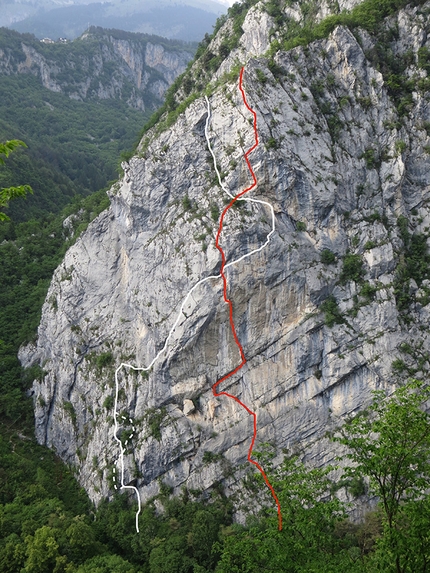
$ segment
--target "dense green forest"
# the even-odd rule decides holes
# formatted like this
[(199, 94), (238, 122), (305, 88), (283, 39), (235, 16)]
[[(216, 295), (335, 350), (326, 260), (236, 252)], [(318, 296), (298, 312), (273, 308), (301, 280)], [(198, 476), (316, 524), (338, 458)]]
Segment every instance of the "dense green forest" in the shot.
[[(0, 187), (30, 183), (35, 195), (13, 202), (8, 212), (12, 220), (0, 225), (0, 573), (261, 573), (351, 573), (366, 572), (425, 573), (430, 567), (430, 494), (430, 460), (430, 420), (424, 409), (430, 397), (429, 390), (415, 380), (399, 388), (390, 399), (378, 392), (371, 406), (331, 437), (346, 449), (341, 468), (309, 469), (288, 451), (283, 464), (277, 469), (270, 467), (273, 453), (268, 445), (259, 455), (279, 496), (283, 512), (283, 530), (278, 532), (276, 512), (259, 476), (248, 476), (243, 485), (243, 496), (226, 497), (221, 483), (208, 498), (200, 492), (185, 490), (176, 498), (163, 483), (160, 495), (145, 506), (140, 517), (140, 534), (135, 531), (135, 507), (126, 494), (116, 493), (114, 499), (95, 508), (76, 481), (73, 468), (68, 468), (49, 450), (34, 443), (32, 401), (26, 394), (35, 378), (43, 374), (36, 368), (23, 372), (16, 355), (20, 344), (34, 339), (51, 275), (66, 251), (93, 218), (109, 205), (104, 190), (83, 198), (78, 196), (98, 189), (115, 176), (119, 154), (130, 145), (142, 122), (142, 116), (116, 103), (103, 105), (70, 101), (64, 104), (64, 96), (42, 89), (31, 76), (1, 78), (0, 93), (0, 141), (20, 137), (30, 148), (15, 151), (0, 170)], [(357, 15), (374, 23), (407, 2), (365, 0)], [(361, 523), (353, 523), (348, 516), (351, 506), (334, 494), (347, 491), (350, 503), (361, 503), (365, 493), (378, 502)], [(147, 130), (166, 112), (172, 122), (180, 109), (174, 93), (188, 83), (186, 74), (172, 87), (164, 109), (150, 120)], [(233, 512), (240, 508), (248, 518), (246, 525), (233, 524)], [(248, 3), (230, 9), (230, 16), (240, 22)], [(77, 213), (72, 230), (64, 229), (63, 220), (72, 213)], [(305, 45), (311, 32), (287, 41)], [(268, 506), (258, 513), (250, 502), (254, 498)], [(136, 126), (125, 134), (120, 131), (126, 120)], [(208, 41), (203, 42), (197, 58), (204, 57)], [(11, 105), (17, 98), (24, 102), (19, 111)], [(333, 20), (316, 30), (330, 31)], [(269, 2), (275, 11), (277, 2)]]
[[(49, 212), (59, 212), (76, 195), (87, 195), (98, 190), (117, 177), (121, 154), (136, 145), (139, 133), (152, 112), (160, 105), (161, 99), (150, 90), (151, 82), (167, 81), (161, 73), (143, 63), (141, 71), (149, 82), (146, 89), (138, 90), (131, 76), (131, 71), (114, 47), (115, 42), (126, 41), (129, 48), (134, 50), (137, 58), (143, 58), (149, 41), (167, 51), (194, 54), (196, 48), (194, 44), (170, 40), (147, 34), (138, 34), (92, 27), (84, 37), (68, 43), (43, 44), (30, 34), (22, 34), (0, 27), (0, 141), (20, 139), (26, 142), (28, 150), (14, 154), (0, 174), (0, 187), (28, 183), (35, 191), (26, 203), (16, 202), (11, 204), (9, 213), (17, 222), (40, 217)], [(40, 67), (43, 58), (53, 85), (52, 91), (42, 85)], [(31, 70), (19, 68), (27, 61), (24, 46), (31, 51), (34, 62)], [(137, 94), (144, 104), (145, 112), (133, 107), (129, 100)], [(100, 99), (99, 88), (106, 91), (108, 99)]]
[(70, 99), (62, 94), (53, 92), (43, 87), (38, 78), (29, 75), (2, 76), (0, 84), (0, 141), (17, 138), (26, 142), (28, 149), (13, 154), (0, 173), (0, 187), (27, 183), (32, 186), (34, 193), (26, 202), (12, 202), (8, 213), (17, 222), (41, 217), (48, 212), (58, 212), (69, 203), (75, 195), (87, 195), (100, 189), (117, 176), (121, 152), (132, 147), (147, 116), (144, 112), (131, 109), (122, 100), (107, 100), (100, 102), (81, 102)]

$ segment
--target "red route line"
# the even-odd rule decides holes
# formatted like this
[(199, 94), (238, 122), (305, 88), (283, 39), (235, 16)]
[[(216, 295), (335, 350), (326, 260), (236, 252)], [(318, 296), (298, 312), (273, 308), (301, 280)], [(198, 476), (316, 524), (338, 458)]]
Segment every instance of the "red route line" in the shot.
[(257, 185), (257, 180), (248, 157), (253, 150), (257, 147), (259, 142), (258, 137), (256, 112), (248, 105), (245, 93), (242, 86), (243, 79), (244, 67), (241, 68), (239, 80), (239, 88), (241, 92), (244, 104), (253, 115), (254, 120), (253, 123), (255, 138), (255, 143), (244, 155), (245, 159), (253, 180), (252, 185), (248, 187), (235, 196), (224, 209), (221, 215), (215, 244), (221, 255), (222, 263), (220, 272), (223, 282), (223, 290), (224, 300), (229, 306), (229, 315), (231, 328), (234, 339), (240, 353), (241, 359), (241, 363), (233, 370), (217, 381), (212, 387), (213, 395), (216, 397), (224, 395), (234, 400), (253, 417), (253, 435), (247, 458), (250, 463), (257, 467), (263, 477), (266, 484), (270, 490), (277, 506), (278, 520), (278, 529), (282, 531), (282, 516), (280, 503), (272, 485), (269, 481), (266, 474), (260, 464), (251, 458), (257, 432), (257, 417), (255, 413), (238, 398), (224, 391), (217, 393), (217, 387), (240, 370), (246, 362), (243, 348), (238, 338), (233, 318), (233, 307), (232, 302), (227, 295), (227, 280), (224, 271), (226, 260), (225, 254), (219, 243), (220, 236), (222, 232), (224, 218), (228, 211), (237, 200), (252, 189)]

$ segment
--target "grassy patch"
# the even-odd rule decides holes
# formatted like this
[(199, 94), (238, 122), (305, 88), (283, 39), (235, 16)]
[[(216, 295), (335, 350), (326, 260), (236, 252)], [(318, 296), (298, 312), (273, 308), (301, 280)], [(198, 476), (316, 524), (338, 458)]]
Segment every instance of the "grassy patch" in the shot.
[(343, 317), (340, 312), (337, 301), (333, 295), (331, 295), (321, 304), (320, 309), (325, 315), (325, 324), (330, 327), (332, 327), (336, 324), (341, 324), (345, 322)]

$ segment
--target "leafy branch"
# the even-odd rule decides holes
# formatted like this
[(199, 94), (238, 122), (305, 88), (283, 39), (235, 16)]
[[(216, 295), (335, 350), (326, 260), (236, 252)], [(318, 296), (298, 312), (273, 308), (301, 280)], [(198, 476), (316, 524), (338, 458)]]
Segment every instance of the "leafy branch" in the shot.
[[(0, 189), (0, 209), (7, 207), (9, 203), (9, 201), (22, 196), (26, 196), (27, 193), (33, 193), (32, 188), (28, 185), (22, 185), (20, 186), (16, 186)], [(23, 141), (17, 140), (10, 140), (0, 144), (0, 165), (4, 165), (5, 161), (14, 150), (19, 147), (27, 147)], [(5, 221), (10, 219), (4, 212), (0, 210), (0, 221)]]

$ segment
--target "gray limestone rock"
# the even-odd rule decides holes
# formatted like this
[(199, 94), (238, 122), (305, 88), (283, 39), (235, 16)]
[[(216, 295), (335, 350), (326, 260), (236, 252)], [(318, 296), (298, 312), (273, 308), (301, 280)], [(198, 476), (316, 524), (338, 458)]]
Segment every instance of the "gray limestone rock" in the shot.
[(195, 406), (192, 400), (186, 399), (185, 399), (183, 403), (183, 413), (186, 417), (187, 416), (194, 413), (195, 411)]
[[(416, 232), (427, 232), (430, 225), (430, 156), (422, 151), (430, 142), (427, 130), (421, 127), (429, 118), (429, 100), (417, 92), (402, 122), (382, 76), (366, 55), (374, 40), (366, 34), (366, 52), (350, 30), (338, 26), (328, 38), (274, 56), (282, 74), (274, 78), (264, 57), (267, 17), (260, 16), (262, 29), (253, 32), (245, 19), (243, 46), (253, 46), (260, 57), (250, 58), (245, 67), (244, 87), (249, 105), (256, 111), (260, 143), (249, 157), (259, 183), (249, 196), (272, 204), (275, 215), (275, 230), (267, 247), (225, 269), (237, 335), (247, 360), (246, 365), (217, 388), (239, 398), (257, 414), (257, 448), (267, 441), (276, 447), (278, 464), (285, 449), (299, 452), (311, 464), (321, 466), (334, 461), (339, 450), (327, 435), (370, 402), (373, 389), (392, 391), (399, 376), (391, 367), (395, 359), (414, 361), (401, 354), (404, 342), (430, 352), (428, 283), (412, 284), (407, 322), (396, 304), (397, 272), (405, 249), (397, 217), (415, 215)], [(220, 255), (215, 246), (219, 215), (229, 198), (217, 182), (204, 133), (208, 105), (202, 96), (189, 105), (172, 126), (157, 135), (124, 168), (124, 178), (109, 191), (111, 207), (97, 218), (69, 250), (54, 275), (42, 313), (36, 347), (21, 350), (23, 364), (40, 363), (47, 374), (33, 385), (37, 438), (78, 469), (79, 480), (95, 502), (112, 493), (109, 475), (120, 454), (114, 436), (114, 416), (129, 417), (136, 429), (124, 453), (125, 481), (136, 483), (143, 502), (158, 492), (159, 478), (179, 492), (182, 486), (205, 490), (221, 479), (228, 493), (240, 487), (253, 430), (253, 418), (235, 401), (223, 395), (215, 397), (211, 387), (240, 363), (219, 278)], [(244, 105), (236, 82), (227, 82), (211, 95), (210, 141), (227, 190), (234, 195), (252, 184), (243, 153), (255, 143), (251, 115)], [(271, 228), (271, 210), (265, 205), (244, 201), (227, 212), (220, 240), (229, 264), (263, 245)], [(395, 50), (415, 50), (424, 43), (423, 21), (415, 9), (406, 9), (398, 17), (399, 34)], [(356, 281), (345, 275), (344, 262), (351, 254), (362, 261), (362, 278)], [(321, 305), (329, 297), (336, 301), (342, 321), (332, 321)], [(335, 261), (326, 265), (320, 260), (324, 248), (334, 252)], [(369, 149), (375, 150), (379, 159), (372, 162)], [(257, 18), (258, 5), (246, 18)]]

